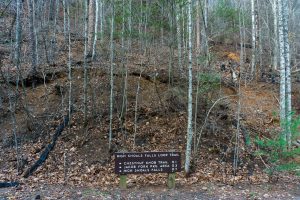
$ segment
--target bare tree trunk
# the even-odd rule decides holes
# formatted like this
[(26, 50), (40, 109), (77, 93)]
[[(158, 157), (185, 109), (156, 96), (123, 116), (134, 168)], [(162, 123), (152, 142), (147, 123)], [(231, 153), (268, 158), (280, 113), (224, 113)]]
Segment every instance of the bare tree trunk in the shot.
[(200, 4), (199, 0), (197, 0), (196, 3), (196, 51), (198, 55), (200, 53), (201, 43), (201, 39), (200, 35), (201, 37), (200, 22)]
[(185, 65), (186, 61), (187, 47), (186, 43), (187, 44), (186, 40), (187, 36), (186, 37), (187, 31), (187, 26), (185, 22), (185, 17), (183, 16), (186, 16), (185, 10), (186, 12), (186, 6), (182, 6), (181, 9), (181, 16), (183, 17), (182, 22), (182, 40), (183, 52), (182, 56), (183, 54), (183, 62)]
[(91, 55), (92, 55), (93, 47), (94, 34), (95, 34), (94, 30), (95, 24), (94, 26), (95, 20), (95, 1), (97, 0), (89, 0), (88, 9), (88, 54)]
[(144, 19), (145, 19), (144, 24), (143, 40), (145, 48), (144, 46), (144, 53), (145, 57), (147, 55), (148, 43), (147, 31), (148, 27), (148, 19), (149, 11), (148, 13), (149, 4), (148, 0), (146, 0), (145, 14)]
[(178, 66), (180, 74), (182, 74), (183, 70), (182, 63), (182, 49), (181, 46), (182, 48), (181, 40), (182, 42), (181, 37), (182, 37), (181, 34), (181, 30), (180, 13), (180, 8), (179, 3), (176, 3), (176, 20), (177, 36), (177, 40), (178, 56)]
[[(71, 124), (71, 117), (72, 99), (72, 77), (71, 60), (71, 44), (70, 27), (70, 10), (69, 5), (70, 7), (70, 2), (69, 2), (66, 4), (68, 5), (64, 4), (66, 7), (67, 18), (67, 22), (68, 38), (68, 71), (69, 89), (69, 103), (68, 108), (70, 124)], [(65, 0), (64, 1), (65, 3)]]
[(276, 71), (278, 67), (278, 0), (273, 0), (272, 6), (273, 10), (274, 20), (274, 50), (273, 63), (273, 67)]
[[(15, 52), (15, 56), (14, 60), (17, 67), (18, 72), (20, 72), (20, 59), (21, 41), (21, 8), (22, 10), (21, 0), (17, 0), (17, 4), (16, 23), (16, 35)], [(17, 161), (17, 170), (19, 170), (19, 155), (17, 138), (16, 123), (15, 110), (15, 106), (16, 102), (11, 102), (13, 101), (10, 94), (9, 95), (9, 100), (11, 116), (12, 118), (13, 132), (15, 140), (16, 155)], [(27, 106), (26, 104), (26, 108), (27, 110)]]
[[(238, 84), (238, 95), (237, 114), (236, 112), (237, 118), (237, 128), (235, 138), (234, 158), (233, 165), (233, 174), (236, 175), (238, 168), (238, 164), (240, 148), (239, 146), (240, 140), (240, 122), (241, 104), (241, 87), (240, 82), (241, 84), (241, 80), (239, 77)], [(241, 3), (240, 1), (239, 10), (239, 20), (240, 38), (240, 68), (243, 69), (244, 61), (244, 40), (243, 33), (242, 29), (244, 29), (242, 21), (242, 16)]]
[(268, 38), (267, 41), (267, 46), (269, 49), (269, 58), (270, 58), (266, 64), (266, 67), (270, 62), (270, 68), (265, 69), (266, 73), (271, 72), (271, 77), (272, 81), (273, 81), (274, 61), (274, 57), (273, 55), (274, 53), (272, 39), (273, 36), (270, 29), (270, 19), (268, 2), (264, 2), (265, 9), (266, 19), (265, 21), (267, 32), (266, 34)]
[(202, 49), (205, 53), (208, 58), (207, 59), (208, 62), (210, 60), (210, 56), (208, 40), (207, 32), (208, 28), (208, 0), (204, 0), (204, 6), (201, 6), (203, 10), (202, 9), (203, 16), (203, 20), (202, 37)]
[(103, 4), (104, 4), (103, 0), (98, 0), (100, 1), (99, 3), (100, 9), (99, 9), (100, 11), (99, 16), (100, 14), (99, 18), (100, 16), (100, 41), (102, 44), (103, 40), (103, 36), (104, 32), (103, 28), (104, 26), (103, 27), (104, 15)]
[(16, 33), (15, 50), (15, 64), (17, 67), (18, 70), (19, 68), (20, 62), (20, 58), (21, 42), (21, 11), (22, 7), (21, 2), (21, 0), (17, 0), (17, 5), (16, 22)]
[(15, 146), (16, 151), (17, 167), (17, 173), (19, 172), (20, 168), (19, 151), (17, 136), (17, 128), (15, 112), (16, 106), (16, 99), (14, 94), (8, 94), (9, 98), (9, 109), (11, 113), (11, 117), (12, 121), (13, 131)]
[(49, 3), (49, 9), (50, 7), (49, 12), (49, 19), (47, 19), (52, 21), (54, 16), (55, 16), (55, 5), (56, 1), (59, 1), (57, 0), (50, 0)]
[(142, 34), (142, 30), (143, 16), (143, 0), (140, 0), (140, 13), (139, 22), (139, 26), (138, 31), (139, 29), (139, 36), (140, 48), (140, 52), (142, 52), (143, 48)]
[(88, 6), (87, 1), (84, 1), (84, 37), (84, 87), (84, 97), (83, 101), (84, 105), (84, 128), (88, 127), (87, 126), (87, 87), (88, 83), (87, 70), (87, 60), (88, 42)]
[(291, 131), (290, 127), (291, 123), (291, 82), (290, 71), (289, 44), (288, 35), (289, 31), (288, 26), (288, 4), (287, 0), (278, 0), (278, 11), (279, 33), (279, 41), (280, 63), (280, 122), (283, 133), (283, 138), (287, 143), (287, 148), (290, 149), (291, 147)]
[(131, 45), (132, 41), (131, 43), (132, 31), (132, 0), (129, 0), (129, 11), (128, 22), (129, 34), (128, 45), (128, 49), (131, 49)]
[[(37, 11), (35, 3), (35, 1), (32, 1), (33, 11), (33, 28), (35, 39), (35, 46), (36, 62), (37, 67), (39, 63), (39, 58), (38, 45), (38, 41), (37, 28), (35, 28), (39, 26), (38, 25), (36, 22)], [(33, 88), (35, 84), (35, 79), (33, 82)]]
[[(173, 66), (174, 50), (174, 46), (176, 38), (174, 32), (175, 23), (174, 22), (174, 9), (175, 11), (174, 7), (174, 3), (172, 3), (171, 7), (171, 11), (169, 13), (169, 21), (171, 32), (171, 34), (170, 39), (168, 43), (169, 47), (169, 65), (168, 69), (169, 85), (168, 84), (169, 88), (172, 84), (173, 86)], [(145, 33), (146, 35), (146, 31), (145, 29)]]
[(27, 0), (28, 9), (29, 13), (29, 35), (30, 39), (31, 53), (32, 58), (31, 61), (31, 69), (32, 75), (35, 75), (37, 71), (37, 54), (36, 49), (37, 51), (36, 45), (37, 47), (36, 40), (36, 36), (34, 26), (34, 13), (33, 0)]
[(60, 1), (56, 0), (55, 7), (55, 11), (53, 27), (53, 34), (51, 40), (51, 63), (54, 64), (56, 60), (56, 51), (57, 47), (56, 43), (57, 43), (56, 39), (57, 25), (57, 17), (59, 9), (59, 2)]
[(135, 116), (134, 120), (135, 118), (134, 123), (134, 138), (133, 149), (135, 148), (136, 142), (137, 125), (138, 107), (138, 102), (139, 94), (140, 86), (140, 82), (142, 73), (142, 69), (140, 72), (140, 74), (139, 78), (136, 92), (135, 107)]
[(262, 4), (259, 4), (258, 1), (256, 1), (257, 5), (257, 16), (256, 14), (257, 22), (257, 38), (256, 40), (258, 44), (257, 43), (258, 51), (258, 56), (257, 54), (258, 59), (260, 74), (261, 78), (264, 73), (265, 75), (265, 69), (262, 57), (263, 57), (263, 46), (262, 39), (263, 41), (262, 24), (262, 14), (261, 7), (262, 9)]
[(251, 11), (252, 27), (252, 52), (251, 69), (251, 77), (253, 78), (255, 76), (256, 68), (256, 32), (257, 34), (256, 27), (256, 19), (255, 0), (251, 0)]
[(291, 131), (291, 117), (292, 113), (291, 106), (291, 72), (290, 67), (291, 69), (290, 62), (290, 53), (289, 34), (289, 11), (288, 0), (282, 0), (283, 25), (284, 39), (285, 46), (284, 49), (285, 53), (284, 57), (285, 61), (286, 77), (286, 112), (287, 120), (286, 118), (287, 124), (287, 131), (286, 135), (287, 143), (287, 147), (290, 151), (291, 147), (291, 136), (292, 138)]
[(122, 0), (122, 23), (121, 38), (121, 42), (122, 56), (123, 62), (124, 64), (125, 48), (125, 40), (124, 36), (125, 32), (125, 0)]
[(32, 118), (30, 112), (28, 108), (27, 98), (27, 94), (26, 94), (24, 82), (22, 76), (21, 69), (20, 65), (21, 65), (20, 59), (21, 59), (21, 40), (22, 35), (21, 34), (22, 30), (21, 19), (22, 6), (22, 2), (21, 0), (17, 0), (17, 6), (16, 25), (16, 31), (15, 35), (16, 39), (15, 46), (15, 57), (14, 59), (15, 65), (17, 69), (17, 79), (16, 83), (17, 87), (18, 90), (19, 81), (21, 80), (22, 91), (24, 96), (24, 105), (25, 111), (27, 116), (26, 123), (28, 130), (31, 130), (32, 128)]
[(111, 144), (112, 140), (112, 131), (113, 113), (113, 97), (114, 79), (113, 75), (114, 71), (114, 42), (113, 38), (114, 32), (114, 27), (115, 9), (115, 0), (112, 0), (112, 8), (111, 25), (110, 44), (110, 82), (110, 114), (109, 133), (109, 150), (111, 150), (112, 146)]
[(97, 33), (98, 35), (98, 22), (99, 10), (98, 6), (99, 8), (99, 0), (95, 0), (95, 16), (94, 31), (94, 37), (92, 51), (92, 59), (94, 59), (96, 51)]
[(188, 69), (189, 73), (188, 100), (188, 117), (187, 132), (187, 136), (186, 149), (185, 172), (187, 176), (190, 172), (191, 153), (192, 141), (193, 136), (192, 117), (192, 76), (193, 78), (192, 73), (192, 23), (191, 8), (192, 10), (191, 0), (188, 0), (188, 52), (189, 65)]
[(283, 20), (282, 11), (282, 0), (278, 0), (278, 11), (279, 25), (279, 42), (280, 62), (280, 115), (281, 127), (284, 132), (286, 130), (285, 126), (286, 116), (286, 97), (285, 95), (286, 93), (285, 88), (286, 90), (285, 84), (286, 86), (286, 80), (285, 61), (284, 42)]
[[(123, 127), (124, 119), (125, 119), (125, 115), (127, 108), (127, 99), (128, 75), (128, 71), (127, 64), (125, 60), (125, 54), (127, 51), (127, 50), (125, 51), (125, 40), (124, 36), (125, 32), (125, 0), (122, 0), (122, 7), (123, 5), (122, 14), (122, 31), (121, 35), (122, 35), (121, 41), (122, 55), (123, 74), (124, 80), (123, 90), (122, 101), (122, 105), (121, 109), (120, 118), (121, 127)], [(128, 40), (128, 44), (129, 46), (129, 42)], [(125, 77), (124, 75), (125, 73)]]
[(66, 16), (69, 15), (67, 9), (68, 9), (66, 4), (66, 0), (64, 0), (62, 1), (63, 5), (63, 15), (64, 19), (63, 17), (64, 25), (64, 30), (63, 28), (64, 32), (64, 39), (66, 43), (67, 39), (67, 28), (69, 24), (66, 24), (70, 22), (67, 22), (67, 21), (69, 17), (70, 16)]

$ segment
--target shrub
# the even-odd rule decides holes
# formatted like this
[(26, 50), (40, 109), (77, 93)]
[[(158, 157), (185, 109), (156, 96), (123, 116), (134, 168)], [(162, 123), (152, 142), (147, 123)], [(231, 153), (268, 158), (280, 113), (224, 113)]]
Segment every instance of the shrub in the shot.
[[(261, 139), (256, 137), (256, 143), (259, 149), (256, 151), (256, 155), (261, 155), (265, 157), (268, 161), (271, 167), (265, 170), (271, 175), (277, 171), (293, 171), (297, 172), (300, 168), (300, 165), (295, 160), (296, 157), (300, 156), (300, 148), (287, 149), (288, 144), (285, 139), (285, 132), (278, 132), (272, 139), (267, 138)], [(300, 116), (294, 116), (291, 123), (291, 127), (292, 141), (299, 137), (300, 133), (298, 129), (300, 125)]]

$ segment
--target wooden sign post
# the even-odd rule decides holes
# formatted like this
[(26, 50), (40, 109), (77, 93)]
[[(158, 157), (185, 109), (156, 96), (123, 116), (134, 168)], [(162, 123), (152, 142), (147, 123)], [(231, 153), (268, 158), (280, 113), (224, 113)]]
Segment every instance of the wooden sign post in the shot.
[(115, 153), (115, 173), (120, 175), (120, 188), (124, 189), (127, 187), (126, 184), (127, 179), (126, 175), (129, 174), (156, 173), (168, 173), (168, 177), (167, 184), (170, 189), (175, 188), (175, 180), (176, 172), (181, 171), (181, 159), (180, 152), (146, 152), (142, 153)]

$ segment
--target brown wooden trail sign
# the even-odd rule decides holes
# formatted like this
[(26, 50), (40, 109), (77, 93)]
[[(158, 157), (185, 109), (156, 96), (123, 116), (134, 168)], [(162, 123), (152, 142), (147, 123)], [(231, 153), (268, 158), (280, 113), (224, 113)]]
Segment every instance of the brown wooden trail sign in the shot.
[(154, 173), (168, 173), (168, 184), (169, 188), (175, 188), (175, 172), (181, 172), (181, 157), (180, 152), (147, 152), (139, 153), (115, 153), (115, 173), (120, 175), (120, 188), (126, 188), (126, 174), (131, 174)]
[(148, 173), (172, 173), (181, 171), (181, 160), (179, 152), (145, 152), (141, 153), (115, 153), (115, 174), (127, 174)]

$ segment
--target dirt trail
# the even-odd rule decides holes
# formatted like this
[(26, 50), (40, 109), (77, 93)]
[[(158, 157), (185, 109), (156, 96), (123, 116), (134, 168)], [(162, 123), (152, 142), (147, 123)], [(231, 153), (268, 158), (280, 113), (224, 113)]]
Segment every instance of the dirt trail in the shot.
[(252, 199), (279, 200), (300, 199), (300, 188), (298, 184), (287, 182), (284, 184), (271, 184), (257, 185), (241, 184), (234, 186), (226, 185), (218, 183), (203, 183), (199, 185), (177, 185), (176, 189), (172, 190), (168, 190), (165, 186), (157, 185), (137, 187), (130, 187), (124, 191), (117, 188), (84, 187), (59, 184), (51, 185), (47, 185), (43, 184), (31, 187), (25, 186), (21, 186), (17, 189), (13, 188), (7, 189), (0, 189), (0, 200), (17, 199), (34, 199), (39, 196), (43, 199), (78, 199), (117, 200), (139, 200), (143, 199), (164, 200), (219, 200), (227, 199), (233, 200)]

